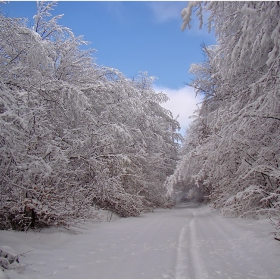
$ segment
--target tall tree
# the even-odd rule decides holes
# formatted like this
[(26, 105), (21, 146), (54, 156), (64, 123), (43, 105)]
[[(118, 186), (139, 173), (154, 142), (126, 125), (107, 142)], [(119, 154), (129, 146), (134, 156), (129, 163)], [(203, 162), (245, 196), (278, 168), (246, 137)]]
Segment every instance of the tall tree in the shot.
[(184, 153), (175, 173), (169, 180), (169, 186), (171, 190), (181, 178), (192, 187), (197, 186), (203, 189), (202, 194), (207, 196), (215, 207), (222, 209), (223, 214), (238, 216), (266, 214), (272, 218), (278, 216), (275, 221), (279, 225), (280, 205), (280, 171), (279, 167), (280, 153), (279, 147), (280, 133), (280, 95), (279, 70), (280, 56), (280, 26), (279, 22), (280, 10), (279, 2), (204, 2), (190, 2), (182, 12), (183, 22), (182, 28), (189, 26), (192, 10), (196, 10), (202, 25), (204, 10), (211, 14), (208, 19), (208, 25), (210, 29), (214, 26), (218, 44), (213, 47), (204, 47), (207, 59), (204, 63), (192, 66), (190, 71), (196, 75), (192, 84), (198, 94), (202, 94), (204, 99), (185, 140), (185, 146)]
[(168, 99), (164, 93), (155, 93), (152, 87), (154, 79), (143, 73), (133, 80), (127, 79), (118, 70), (98, 66), (92, 56), (94, 50), (81, 50), (80, 46), (86, 44), (82, 37), (76, 37), (71, 30), (58, 24), (61, 15), (52, 17), (51, 12), (56, 2), (38, 2), (33, 28), (27, 28), (24, 21), (0, 16), (0, 131), (0, 184), (1, 188), (0, 201), (0, 229), (12, 229), (26, 230), (30, 227), (37, 227), (57, 225), (66, 225), (86, 219), (98, 217), (98, 208), (111, 210), (123, 216), (137, 216), (143, 211), (149, 211), (158, 206), (164, 206), (166, 202), (164, 182), (167, 176), (172, 173), (176, 163), (178, 146), (177, 139), (181, 136), (175, 131), (180, 127), (170, 112), (161, 107), (161, 103)]

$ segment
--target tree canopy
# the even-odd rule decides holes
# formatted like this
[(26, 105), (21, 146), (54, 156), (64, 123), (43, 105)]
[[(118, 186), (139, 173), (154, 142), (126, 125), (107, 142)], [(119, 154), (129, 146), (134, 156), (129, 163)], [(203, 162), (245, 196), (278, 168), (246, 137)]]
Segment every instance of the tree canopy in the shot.
[(191, 66), (190, 71), (195, 77), (191, 84), (199, 95), (203, 95), (203, 102), (195, 114), (193, 122), (187, 131), (180, 161), (174, 174), (168, 178), (167, 182), (170, 192), (185, 192), (187, 197), (210, 201), (214, 207), (219, 208), (224, 214), (234, 216), (255, 216), (266, 214), (275, 224), (279, 229), (280, 201), (280, 145), (280, 38), (280, 2), (214, 2), (189, 2), (187, 7), (182, 12), (183, 23), (182, 28), (190, 27), (191, 15), (195, 11), (202, 25), (205, 13), (208, 15), (207, 24), (209, 29), (214, 28), (218, 45), (202, 47), (206, 58), (204, 62)]
[(154, 207), (167, 205), (164, 182), (167, 176), (171, 175), (176, 164), (180, 136), (177, 132), (179, 124), (172, 116), (171, 112), (160, 106), (168, 100), (167, 95), (153, 91), (153, 78), (142, 72), (132, 80), (127, 78), (117, 70), (97, 65), (93, 59), (94, 49), (81, 50), (80, 46), (86, 44), (82, 37), (76, 37), (71, 30), (58, 24), (61, 15), (52, 17), (51, 12), (56, 2), (38, 2), (33, 27), (27, 29), (25, 21), (0, 15), (0, 159), (0, 183), (1, 187), (0, 204), (0, 228), (26, 230), (30, 227), (38, 227), (58, 225), (66, 225), (83, 220), (97, 217), (99, 208), (110, 210), (124, 217), (138, 215), (144, 211), (151, 211)]

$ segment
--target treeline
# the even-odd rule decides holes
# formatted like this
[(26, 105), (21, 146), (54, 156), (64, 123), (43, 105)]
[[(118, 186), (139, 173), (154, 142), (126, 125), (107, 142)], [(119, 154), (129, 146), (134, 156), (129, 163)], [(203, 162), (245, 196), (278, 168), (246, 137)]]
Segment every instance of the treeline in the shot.
[(214, 26), (217, 39), (217, 45), (204, 47), (205, 61), (200, 64), (191, 66), (190, 71), (194, 76), (191, 86), (203, 96), (203, 100), (186, 135), (182, 151), (182, 156), (175, 172), (166, 182), (171, 192), (185, 192), (189, 199), (206, 200), (210, 201), (215, 208), (219, 208), (226, 215), (243, 217), (248, 216), (257, 217), (264, 214), (268, 216), (275, 224), (280, 229), (280, 117), (280, 2), (238, 2), (190, 2), (182, 12), (183, 22), (183, 29), (190, 24), (192, 12), (194, 9), (202, 24), (205, 10), (209, 16), (207, 24), (210, 30)]
[(0, 229), (26, 230), (31, 227), (66, 225), (79, 221), (96, 217), (98, 208), (110, 210), (122, 216), (136, 216), (143, 212), (167, 204), (164, 180), (173, 173), (178, 155), (179, 123), (173, 119), (172, 114), (160, 105), (168, 99), (164, 93), (155, 93), (153, 89), (153, 78), (141, 73), (132, 80), (125, 77), (118, 70), (98, 66), (93, 59), (94, 50), (82, 50), (81, 46), (88, 43), (81, 37), (76, 37), (70, 30), (58, 24), (59, 16), (52, 17), (50, 13), (56, 3), (37, 2), (38, 11), (34, 18), (34, 26), (27, 29), (25, 20), (10, 18), (0, 15), (0, 176)]

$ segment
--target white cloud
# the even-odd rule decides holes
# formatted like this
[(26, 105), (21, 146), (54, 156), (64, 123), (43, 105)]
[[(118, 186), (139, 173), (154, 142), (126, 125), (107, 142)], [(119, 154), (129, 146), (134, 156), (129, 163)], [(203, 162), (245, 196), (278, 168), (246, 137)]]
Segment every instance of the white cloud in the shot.
[(105, 2), (100, 2), (104, 5), (107, 10), (111, 15), (113, 17), (121, 21), (125, 20), (124, 19), (124, 9), (125, 7), (123, 2), (117, 1), (103, 1)]
[(173, 19), (177, 19), (181, 20), (181, 10), (187, 6), (185, 2), (147, 2), (148, 7), (151, 8), (157, 21), (162, 22), (168, 21)]
[(181, 128), (181, 133), (184, 134), (191, 121), (190, 117), (194, 114), (194, 112), (198, 107), (198, 105), (203, 99), (199, 96), (196, 97), (193, 88), (186, 86), (182, 88), (178, 89), (171, 89), (166, 87), (154, 86), (154, 90), (157, 92), (161, 92), (166, 93), (170, 100), (167, 102), (160, 105), (165, 108), (172, 112), (174, 119), (179, 115), (178, 120), (180, 124)]

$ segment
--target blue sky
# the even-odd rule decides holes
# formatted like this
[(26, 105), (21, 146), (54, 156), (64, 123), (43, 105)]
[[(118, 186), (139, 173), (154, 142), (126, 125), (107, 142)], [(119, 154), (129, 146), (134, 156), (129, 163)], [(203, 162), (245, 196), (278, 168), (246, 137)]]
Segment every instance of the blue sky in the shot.
[[(193, 16), (192, 30), (181, 31), (181, 10), (187, 6), (187, 2), (166, 1), (162, 2), (138, 1), (59, 1), (56, 8), (52, 11), (52, 15), (64, 14), (63, 18), (58, 22), (62, 25), (70, 28), (76, 36), (83, 35), (85, 40), (91, 42), (90, 47), (98, 50), (95, 54), (96, 62), (100, 65), (116, 68), (129, 78), (135, 77), (139, 71), (147, 71), (150, 76), (156, 76), (155, 90), (165, 92), (171, 100), (163, 106), (171, 110), (174, 116), (180, 115), (178, 119), (182, 125), (182, 133), (189, 123), (189, 118), (200, 99), (194, 99), (194, 92), (185, 85), (191, 81), (191, 76), (188, 71), (191, 64), (200, 62), (204, 59), (200, 46), (203, 42), (207, 45), (215, 44), (215, 39), (213, 31), (209, 34), (207, 28), (199, 30), (197, 18)], [(36, 1), (11, 1), (0, 6), (3, 13), (9, 17), (23, 17), (29, 19), (29, 26), (33, 25), (33, 16), (36, 12)]]

